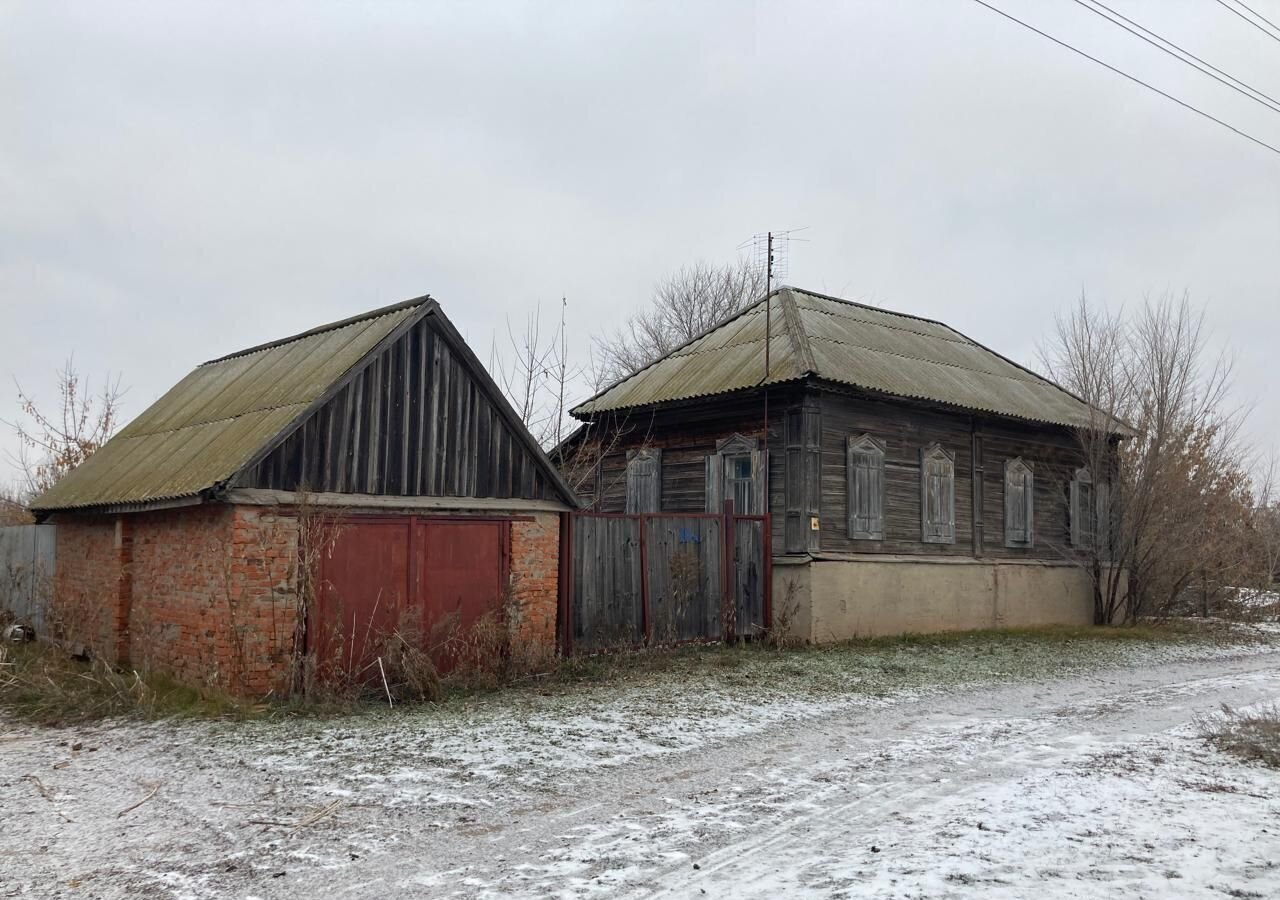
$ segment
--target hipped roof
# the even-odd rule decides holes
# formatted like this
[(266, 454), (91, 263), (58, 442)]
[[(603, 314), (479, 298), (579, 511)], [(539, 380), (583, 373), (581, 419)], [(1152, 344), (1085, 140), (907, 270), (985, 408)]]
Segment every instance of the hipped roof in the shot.
[(1099, 414), (1070, 392), (937, 321), (877, 308), (787, 286), (769, 294), (770, 365), (766, 376), (764, 365), (766, 302), (764, 298), (723, 323), (572, 409), (573, 416), (586, 420), (600, 414), (815, 378), (899, 398), (933, 402), (971, 411), (1069, 427), (1097, 425)]

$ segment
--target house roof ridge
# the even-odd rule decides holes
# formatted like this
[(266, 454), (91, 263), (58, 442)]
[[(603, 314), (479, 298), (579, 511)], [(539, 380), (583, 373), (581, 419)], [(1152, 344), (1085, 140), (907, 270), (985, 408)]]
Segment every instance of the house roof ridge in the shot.
[(282, 346), (310, 337), (426, 304), (438, 304), (430, 294), (425, 294), (419, 297), (378, 308), (353, 316), (311, 328), (293, 335), (263, 343), (230, 353), (198, 364), (196, 368), (212, 365)]
[(817, 366), (810, 341), (810, 336), (805, 328), (794, 297), (794, 288), (783, 288), (777, 291), (782, 308), (787, 330), (794, 346), (801, 359), (804, 373), (818, 374)]

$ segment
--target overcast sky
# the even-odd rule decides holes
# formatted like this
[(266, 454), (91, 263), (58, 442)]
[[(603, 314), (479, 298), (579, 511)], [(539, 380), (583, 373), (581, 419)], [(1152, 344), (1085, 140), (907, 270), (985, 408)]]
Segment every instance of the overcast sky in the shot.
[[(943, 320), (1021, 362), (1080, 291), (1114, 306), (1184, 289), (1206, 307), (1214, 338), (1234, 351), (1239, 399), (1257, 404), (1250, 433), (1257, 445), (1280, 444), (1280, 393), (1275, 376), (1280, 328), (1280, 158), (966, 0), (928, 2), (538, 3), (0, 3), (0, 377), (0, 419), (16, 413), (10, 375), (45, 398), (66, 355), (88, 374), (122, 373), (129, 419), (201, 360), (426, 292), (436, 297), (483, 357), (504, 319), (568, 297), (571, 344), (584, 354), (591, 338), (646, 302), (655, 281), (688, 261), (730, 262), (753, 232), (808, 226), (790, 252), (788, 283)], [(1280, 117), (1165, 56), (1068, 0), (995, 0), (991, 2), (1278, 146)], [(1210, 0), (1107, 4), (1262, 90), (1280, 98), (1280, 45)], [(1280, 23), (1280, 0), (1253, 0), (1249, 4)]]

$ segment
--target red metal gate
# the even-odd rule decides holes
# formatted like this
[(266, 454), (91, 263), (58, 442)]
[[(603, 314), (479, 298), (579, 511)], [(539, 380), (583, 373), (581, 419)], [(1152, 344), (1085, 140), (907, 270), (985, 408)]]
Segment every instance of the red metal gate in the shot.
[(509, 521), (501, 519), (353, 516), (335, 525), (320, 560), (317, 596), (308, 621), (308, 650), (314, 652), (323, 673), (370, 674), (388, 639), (406, 639), (435, 654), (438, 667), (447, 668), (454, 662), (446, 640), (469, 629), (488, 612), (499, 612), (508, 575)]

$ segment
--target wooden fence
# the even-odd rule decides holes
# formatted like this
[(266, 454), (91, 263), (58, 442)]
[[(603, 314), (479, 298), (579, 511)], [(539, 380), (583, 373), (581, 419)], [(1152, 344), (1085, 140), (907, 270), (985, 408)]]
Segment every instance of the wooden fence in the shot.
[(49, 605), (51, 600), (54, 571), (56, 562), (56, 526), (46, 524), (0, 527), (0, 624), (10, 619), (33, 627), (38, 635), (43, 635)]
[(589, 651), (615, 647), (759, 637), (770, 625), (770, 553), (768, 516), (735, 516), (729, 502), (723, 514), (670, 513), (644, 514), (577, 513), (571, 517), (571, 557), (565, 649)]

